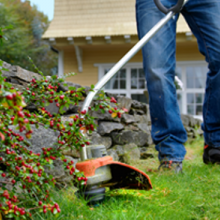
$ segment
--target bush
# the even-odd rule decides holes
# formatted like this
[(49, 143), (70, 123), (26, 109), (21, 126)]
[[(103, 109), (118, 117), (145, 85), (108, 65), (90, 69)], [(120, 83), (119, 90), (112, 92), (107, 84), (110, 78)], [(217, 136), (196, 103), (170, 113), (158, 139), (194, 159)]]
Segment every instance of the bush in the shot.
[[(0, 122), (0, 176), (0, 213), (8, 218), (23, 219), (29, 218), (33, 212), (41, 212), (45, 213), (50, 211), (54, 214), (61, 212), (58, 203), (52, 200), (50, 193), (50, 188), (55, 186), (55, 179), (50, 175), (45, 172), (45, 168), (53, 166), (54, 160), (59, 158), (63, 161), (63, 165), (70, 175), (74, 175), (75, 183), (80, 187), (85, 186), (87, 179), (83, 174), (74, 168), (73, 161), (69, 161), (62, 155), (62, 151), (66, 149), (73, 148), (80, 149), (90, 144), (84, 133), (91, 133), (96, 127), (94, 120), (86, 110), (79, 112), (79, 114), (71, 117), (71, 122), (62, 123), (61, 116), (64, 112), (64, 108), (68, 108), (70, 104), (75, 106), (80, 101), (84, 100), (84, 88), (69, 87), (68, 92), (63, 92), (58, 89), (61, 83), (63, 83), (64, 79), (60, 79), (56, 76), (53, 76), (48, 79), (40, 72), (39, 73), (43, 76), (38, 80), (34, 78), (23, 93), (18, 91), (5, 81), (1, 71), (6, 69), (2, 68), (4, 62), (0, 60)], [(44, 147), (41, 153), (36, 154), (27, 149), (30, 145), (28, 140), (31, 136), (33, 132), (31, 128), (33, 125), (37, 127), (40, 125), (60, 132), (57, 142), (57, 145), (52, 148)], [(122, 110), (109, 106), (109, 102), (116, 102), (114, 98), (108, 98), (101, 92), (97, 98), (97, 106), (88, 109), (93, 110), (101, 109), (104, 113), (107, 109), (114, 117), (121, 117)], [(48, 105), (54, 101), (59, 109), (57, 114), (52, 114), (44, 109)], [(34, 112), (27, 111), (26, 106), (33, 102), (37, 107), (38, 111)], [(12, 127), (16, 127), (16, 132)]]

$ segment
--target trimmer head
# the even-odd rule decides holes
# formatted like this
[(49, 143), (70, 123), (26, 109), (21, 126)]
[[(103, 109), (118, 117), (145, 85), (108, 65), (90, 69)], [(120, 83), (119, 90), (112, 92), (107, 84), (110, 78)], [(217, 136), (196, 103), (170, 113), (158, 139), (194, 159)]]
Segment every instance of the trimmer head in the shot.
[[(89, 188), (89, 186), (91, 186), (99, 184), (100, 186), (105, 187), (109, 187), (112, 189), (124, 188), (129, 189), (138, 189), (147, 190), (152, 189), (152, 185), (150, 179), (148, 175), (134, 167), (131, 166), (120, 162), (113, 161), (112, 157), (108, 156), (107, 156), (99, 158), (86, 160), (86, 161), (79, 162), (76, 164), (76, 168), (80, 171), (85, 173), (84, 174), (88, 179), (87, 183)], [(110, 170), (110, 174), (106, 175), (105, 170), (102, 168)], [(99, 180), (101, 181), (97, 181), (97, 179)], [(96, 177), (97, 175), (97, 178), (93, 178)]]

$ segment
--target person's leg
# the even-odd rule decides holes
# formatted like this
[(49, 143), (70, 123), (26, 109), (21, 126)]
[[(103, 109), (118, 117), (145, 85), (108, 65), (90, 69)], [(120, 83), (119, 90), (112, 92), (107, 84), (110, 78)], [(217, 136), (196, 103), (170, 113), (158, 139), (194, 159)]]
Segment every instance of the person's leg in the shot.
[[(174, 82), (176, 61), (175, 56), (176, 45), (175, 41), (176, 35), (176, 22), (178, 15), (176, 18), (169, 21), (142, 49), (143, 57), (143, 61), (149, 95), (149, 99), (152, 127), (152, 132), (151, 132), (153, 140), (156, 145), (156, 148), (159, 152), (159, 161), (170, 161), (181, 162), (184, 158), (186, 151), (183, 144), (187, 139), (187, 135), (182, 123), (179, 109), (177, 101), (176, 90)], [(161, 19), (166, 16), (156, 8), (153, 0), (136, 0), (136, 12), (137, 26), (139, 38), (141, 38)], [(165, 0), (161, 2), (167, 7), (176, 4), (175, 0)]]
[(201, 1), (197, 0), (190, 0), (183, 9), (182, 13), (187, 21), (192, 31), (196, 37), (198, 42), (200, 52), (204, 55), (208, 64), (209, 71), (207, 75), (206, 88), (205, 98), (203, 106), (203, 120), (202, 128), (204, 132), (205, 146), (204, 158), (204, 162), (213, 162), (217, 161), (220, 162), (220, 1), (212, 0), (205, 0)]

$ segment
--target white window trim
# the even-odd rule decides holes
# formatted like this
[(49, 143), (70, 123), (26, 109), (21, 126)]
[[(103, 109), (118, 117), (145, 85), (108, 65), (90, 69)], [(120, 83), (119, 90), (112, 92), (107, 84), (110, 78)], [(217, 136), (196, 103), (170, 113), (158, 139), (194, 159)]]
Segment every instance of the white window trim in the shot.
[[(147, 90), (147, 88), (143, 89), (130, 89), (131, 87), (131, 83), (130, 72), (131, 68), (143, 68), (143, 66), (142, 62), (131, 62), (133, 63), (128, 63), (123, 67), (121, 68), (126, 69), (127, 76), (126, 79), (126, 88), (128, 89), (114, 89), (108, 90), (109, 93), (126, 94), (126, 98), (127, 97), (131, 98), (131, 94), (143, 94), (143, 91), (146, 90)], [(116, 64), (114, 63), (98, 63), (93, 65), (96, 67), (98, 67), (98, 82), (104, 75), (104, 70), (109, 68), (109, 69), (113, 67)]]
[(63, 51), (59, 51), (58, 56), (58, 77), (62, 78), (64, 75), (64, 52)]
[[(192, 89), (186, 88), (186, 67), (189, 66), (206, 66), (208, 65), (206, 61), (178, 61), (177, 63), (176, 61), (176, 66), (181, 68), (181, 73), (182, 77), (181, 79), (183, 83), (183, 90), (177, 90), (177, 93), (182, 95), (182, 99), (181, 106), (182, 106), (181, 113), (183, 114), (187, 114), (187, 93), (200, 93), (204, 94), (205, 93), (205, 89), (204, 88), (198, 89)], [(131, 98), (131, 94), (143, 94), (143, 91), (147, 89), (129, 89), (123, 90), (117, 89), (119, 90), (113, 89), (115, 90), (108, 90), (108, 92), (113, 93), (122, 94), (126, 94), (127, 97)], [(127, 76), (126, 84), (126, 88), (130, 88), (130, 70), (132, 67), (135, 68), (143, 68), (143, 63), (141, 62), (135, 62), (131, 63), (127, 63), (123, 68), (127, 69), (127, 73), (129, 72)], [(98, 82), (104, 75), (104, 69), (108, 68), (112, 68), (115, 64), (116, 63), (97, 63), (93, 65), (98, 68)], [(194, 116), (200, 118), (202, 117), (200, 116)]]
[[(187, 114), (187, 93), (200, 93), (205, 94), (205, 89), (203, 88), (199, 89), (199, 88), (192, 89), (190, 88), (186, 88), (187, 85), (186, 80), (186, 67), (189, 66), (206, 66), (208, 65), (206, 61), (180, 61), (176, 63), (176, 66), (181, 68), (182, 78), (183, 86), (183, 90), (177, 90), (177, 93), (182, 95), (182, 102), (181, 107), (182, 105), (181, 113), (183, 114)], [(201, 118), (202, 120), (202, 116), (195, 115), (194, 117)]]

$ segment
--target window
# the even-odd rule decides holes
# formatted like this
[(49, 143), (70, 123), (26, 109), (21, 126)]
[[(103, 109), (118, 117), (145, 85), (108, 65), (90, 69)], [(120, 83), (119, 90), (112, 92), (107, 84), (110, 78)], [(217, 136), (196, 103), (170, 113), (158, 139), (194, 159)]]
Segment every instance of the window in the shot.
[[(181, 114), (190, 114), (195, 116), (202, 117), (202, 109), (204, 98), (206, 78), (207, 71), (208, 73), (207, 63), (203, 61), (190, 61), (186, 62), (177, 62), (176, 74), (183, 83), (183, 90), (177, 89), (177, 98)], [(147, 90), (146, 85), (145, 75), (143, 70), (142, 63), (128, 63), (105, 85), (104, 89), (109, 92), (128, 97), (141, 102), (148, 103), (148, 98), (143, 92)], [(114, 64), (96, 64), (99, 68), (99, 79), (101, 79), (110, 69)]]
[(202, 115), (202, 107), (204, 99), (204, 94), (200, 93), (187, 93), (187, 113), (193, 115)]
[(183, 84), (183, 90), (177, 90), (177, 94), (178, 102), (181, 112), (181, 113), (193, 115), (202, 118), (202, 110), (203, 106), (205, 89), (206, 79), (207, 71), (208, 73), (207, 63), (203, 61), (198, 61), (196, 62), (177, 62), (176, 75), (182, 80)]
[(186, 67), (186, 75), (187, 83), (186, 87), (189, 88), (205, 88), (205, 84), (207, 71), (205, 70), (208, 69), (201, 66), (192, 66), (190, 67)]
[[(121, 69), (105, 86), (104, 88), (107, 90), (117, 89), (121, 90), (122, 89), (126, 89), (126, 69)], [(105, 69), (105, 75), (109, 70), (110, 69)]]
[(132, 68), (131, 71), (131, 89), (145, 89), (146, 87), (146, 82), (144, 73), (143, 68), (137, 68), (139, 69), (135, 68), (137, 69)]
[[(136, 64), (132, 63), (134, 64), (129, 63), (117, 73), (116, 74), (104, 87), (104, 90), (108, 92), (128, 97), (141, 102), (148, 103), (148, 98), (144, 95), (144, 91), (146, 90), (146, 82), (144, 72), (141, 63)], [(104, 65), (99, 66), (99, 79), (101, 79), (110, 69), (113, 65), (106, 64), (102, 64)]]

